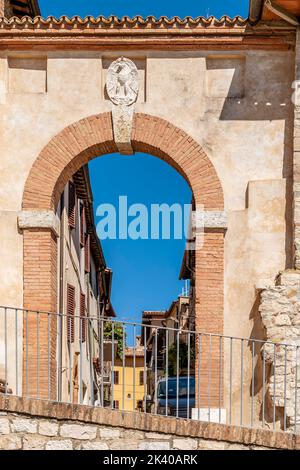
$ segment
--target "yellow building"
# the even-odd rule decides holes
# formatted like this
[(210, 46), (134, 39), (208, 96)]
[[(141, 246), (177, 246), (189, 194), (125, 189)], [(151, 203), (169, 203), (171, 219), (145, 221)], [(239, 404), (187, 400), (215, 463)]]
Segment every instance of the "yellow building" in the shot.
[(123, 365), (123, 361), (119, 359), (116, 360), (113, 370), (114, 372), (114, 383), (111, 389), (112, 397), (113, 395), (114, 408), (127, 411), (135, 411), (139, 409), (139, 405), (144, 398), (145, 393), (147, 393), (144, 385), (146, 378), (144, 375), (144, 350), (141, 346), (137, 345), (136, 348), (130, 347), (126, 348), (125, 351), (124, 368)]

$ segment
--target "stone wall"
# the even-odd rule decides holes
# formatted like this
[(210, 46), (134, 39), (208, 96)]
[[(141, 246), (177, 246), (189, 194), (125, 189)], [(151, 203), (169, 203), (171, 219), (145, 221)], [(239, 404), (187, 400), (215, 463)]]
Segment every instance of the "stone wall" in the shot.
[(264, 345), (262, 352), (265, 358), (265, 363), (270, 365), (270, 377), (268, 391), (273, 403), (275, 402), (276, 412), (278, 419), (283, 419), (284, 407), (286, 402), (287, 428), (293, 428), (295, 424), (300, 425), (300, 410), (295, 405), (296, 401), (299, 402), (300, 394), (300, 282), (300, 273), (296, 271), (291, 270), (283, 272), (278, 278), (276, 284), (263, 290), (261, 294), (261, 300), (260, 311), (263, 324), (266, 330), (266, 335), (267, 339), (270, 343)]
[(243, 450), (300, 449), (300, 437), (287, 433), (256, 430), (223, 425), (203, 423), (195, 421), (146, 415), (139, 413), (124, 413), (112, 410), (26, 399), (0, 396), (0, 450), (159, 450)]

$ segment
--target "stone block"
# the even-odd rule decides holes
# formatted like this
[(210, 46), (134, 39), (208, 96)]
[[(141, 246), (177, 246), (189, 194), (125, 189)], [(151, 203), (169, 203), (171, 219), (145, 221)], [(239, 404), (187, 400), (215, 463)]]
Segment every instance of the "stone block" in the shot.
[(43, 450), (47, 441), (48, 440), (44, 437), (36, 435), (28, 435), (23, 438), (23, 450)]
[(134, 439), (127, 440), (125, 439), (114, 439), (116, 440), (107, 441), (110, 450), (137, 450), (138, 448), (138, 441)]
[(63, 424), (60, 429), (60, 433), (61, 437), (82, 440), (91, 440), (96, 438), (97, 432), (97, 428), (94, 426), (89, 426), (77, 424)]
[(291, 325), (291, 321), (288, 315), (283, 314), (278, 316), (277, 316), (275, 320), (275, 325), (278, 326), (289, 326)]
[(181, 450), (196, 450), (198, 446), (198, 442), (197, 439), (186, 438), (184, 439), (173, 439), (173, 444), (172, 448), (174, 449)]
[(12, 422), (11, 428), (13, 433), (14, 432), (18, 433), (20, 432), (30, 434), (37, 434), (37, 421), (31, 420), (32, 419), (20, 418), (14, 418)]
[(58, 435), (59, 427), (60, 426), (56, 423), (48, 421), (41, 421), (39, 424), (39, 434), (45, 436), (54, 437)]
[(20, 437), (16, 435), (10, 435), (8, 436), (4, 436), (0, 438), (0, 450), (18, 450), (22, 449), (22, 442)]
[(170, 440), (172, 436), (169, 434), (151, 433), (146, 433), (145, 436), (146, 439), (164, 440)]
[(157, 442), (151, 441), (153, 442), (143, 442), (139, 443), (138, 448), (140, 450), (170, 450), (170, 443), (165, 441), (166, 442)]
[(96, 450), (94, 451), (101, 450), (109, 450), (109, 447), (107, 443), (102, 442), (98, 441), (93, 441), (95, 442), (91, 442), (83, 443), (81, 446), (81, 450)]
[(141, 440), (145, 438), (145, 433), (137, 430), (124, 430), (122, 434), (122, 436), (124, 439)]
[(252, 449), (248, 446), (245, 446), (241, 444), (235, 443), (237, 444), (231, 444), (227, 445), (225, 450), (238, 451), (246, 450), (250, 450)]
[(200, 440), (198, 446), (199, 450), (213, 450), (220, 451), (225, 450), (225, 442), (209, 440)]
[(107, 428), (100, 428), (100, 438), (105, 439), (119, 439), (121, 434), (119, 429)]
[(10, 431), (9, 420), (6, 418), (0, 418), (0, 435), (6, 435), (10, 433)]
[(48, 441), (46, 445), (46, 450), (73, 450), (72, 440), (52, 440), (50, 441)]

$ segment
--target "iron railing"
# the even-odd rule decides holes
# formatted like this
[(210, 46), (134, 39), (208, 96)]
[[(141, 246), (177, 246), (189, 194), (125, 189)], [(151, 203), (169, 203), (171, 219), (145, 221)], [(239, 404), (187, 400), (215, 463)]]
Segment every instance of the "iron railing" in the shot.
[(244, 338), (169, 328), (134, 322), (122, 322), (117, 319), (75, 316), (0, 307), (0, 393), (108, 408), (147, 413), (257, 428), (288, 431), (298, 433), (300, 426), (300, 406), (299, 345), (269, 342), (262, 339)]

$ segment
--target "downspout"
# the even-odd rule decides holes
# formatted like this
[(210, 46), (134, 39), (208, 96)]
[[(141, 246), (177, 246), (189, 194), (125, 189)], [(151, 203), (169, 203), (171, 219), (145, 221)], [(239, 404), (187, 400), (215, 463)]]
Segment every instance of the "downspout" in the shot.
[(89, 361), (90, 375), (91, 397), (91, 405), (93, 406), (95, 402), (94, 389), (94, 377), (93, 356), (93, 325), (90, 320), (90, 296), (89, 277), (89, 273), (86, 273), (86, 283), (87, 305), (87, 309), (88, 325), (89, 347)]
[(62, 342), (63, 334), (63, 318), (62, 314), (64, 313), (64, 191), (61, 196), (61, 205), (60, 224), (60, 251), (59, 270), (60, 274), (59, 287), (59, 330), (60, 334), (59, 339), (59, 349), (58, 366), (59, 370), (58, 379), (58, 398), (61, 402), (62, 394), (62, 376), (61, 378), (62, 370), (62, 350), (63, 340)]
[(249, 9), (249, 13), (248, 17), (249, 23), (253, 26), (257, 24), (261, 19), (264, 5), (264, 0), (250, 0)]

